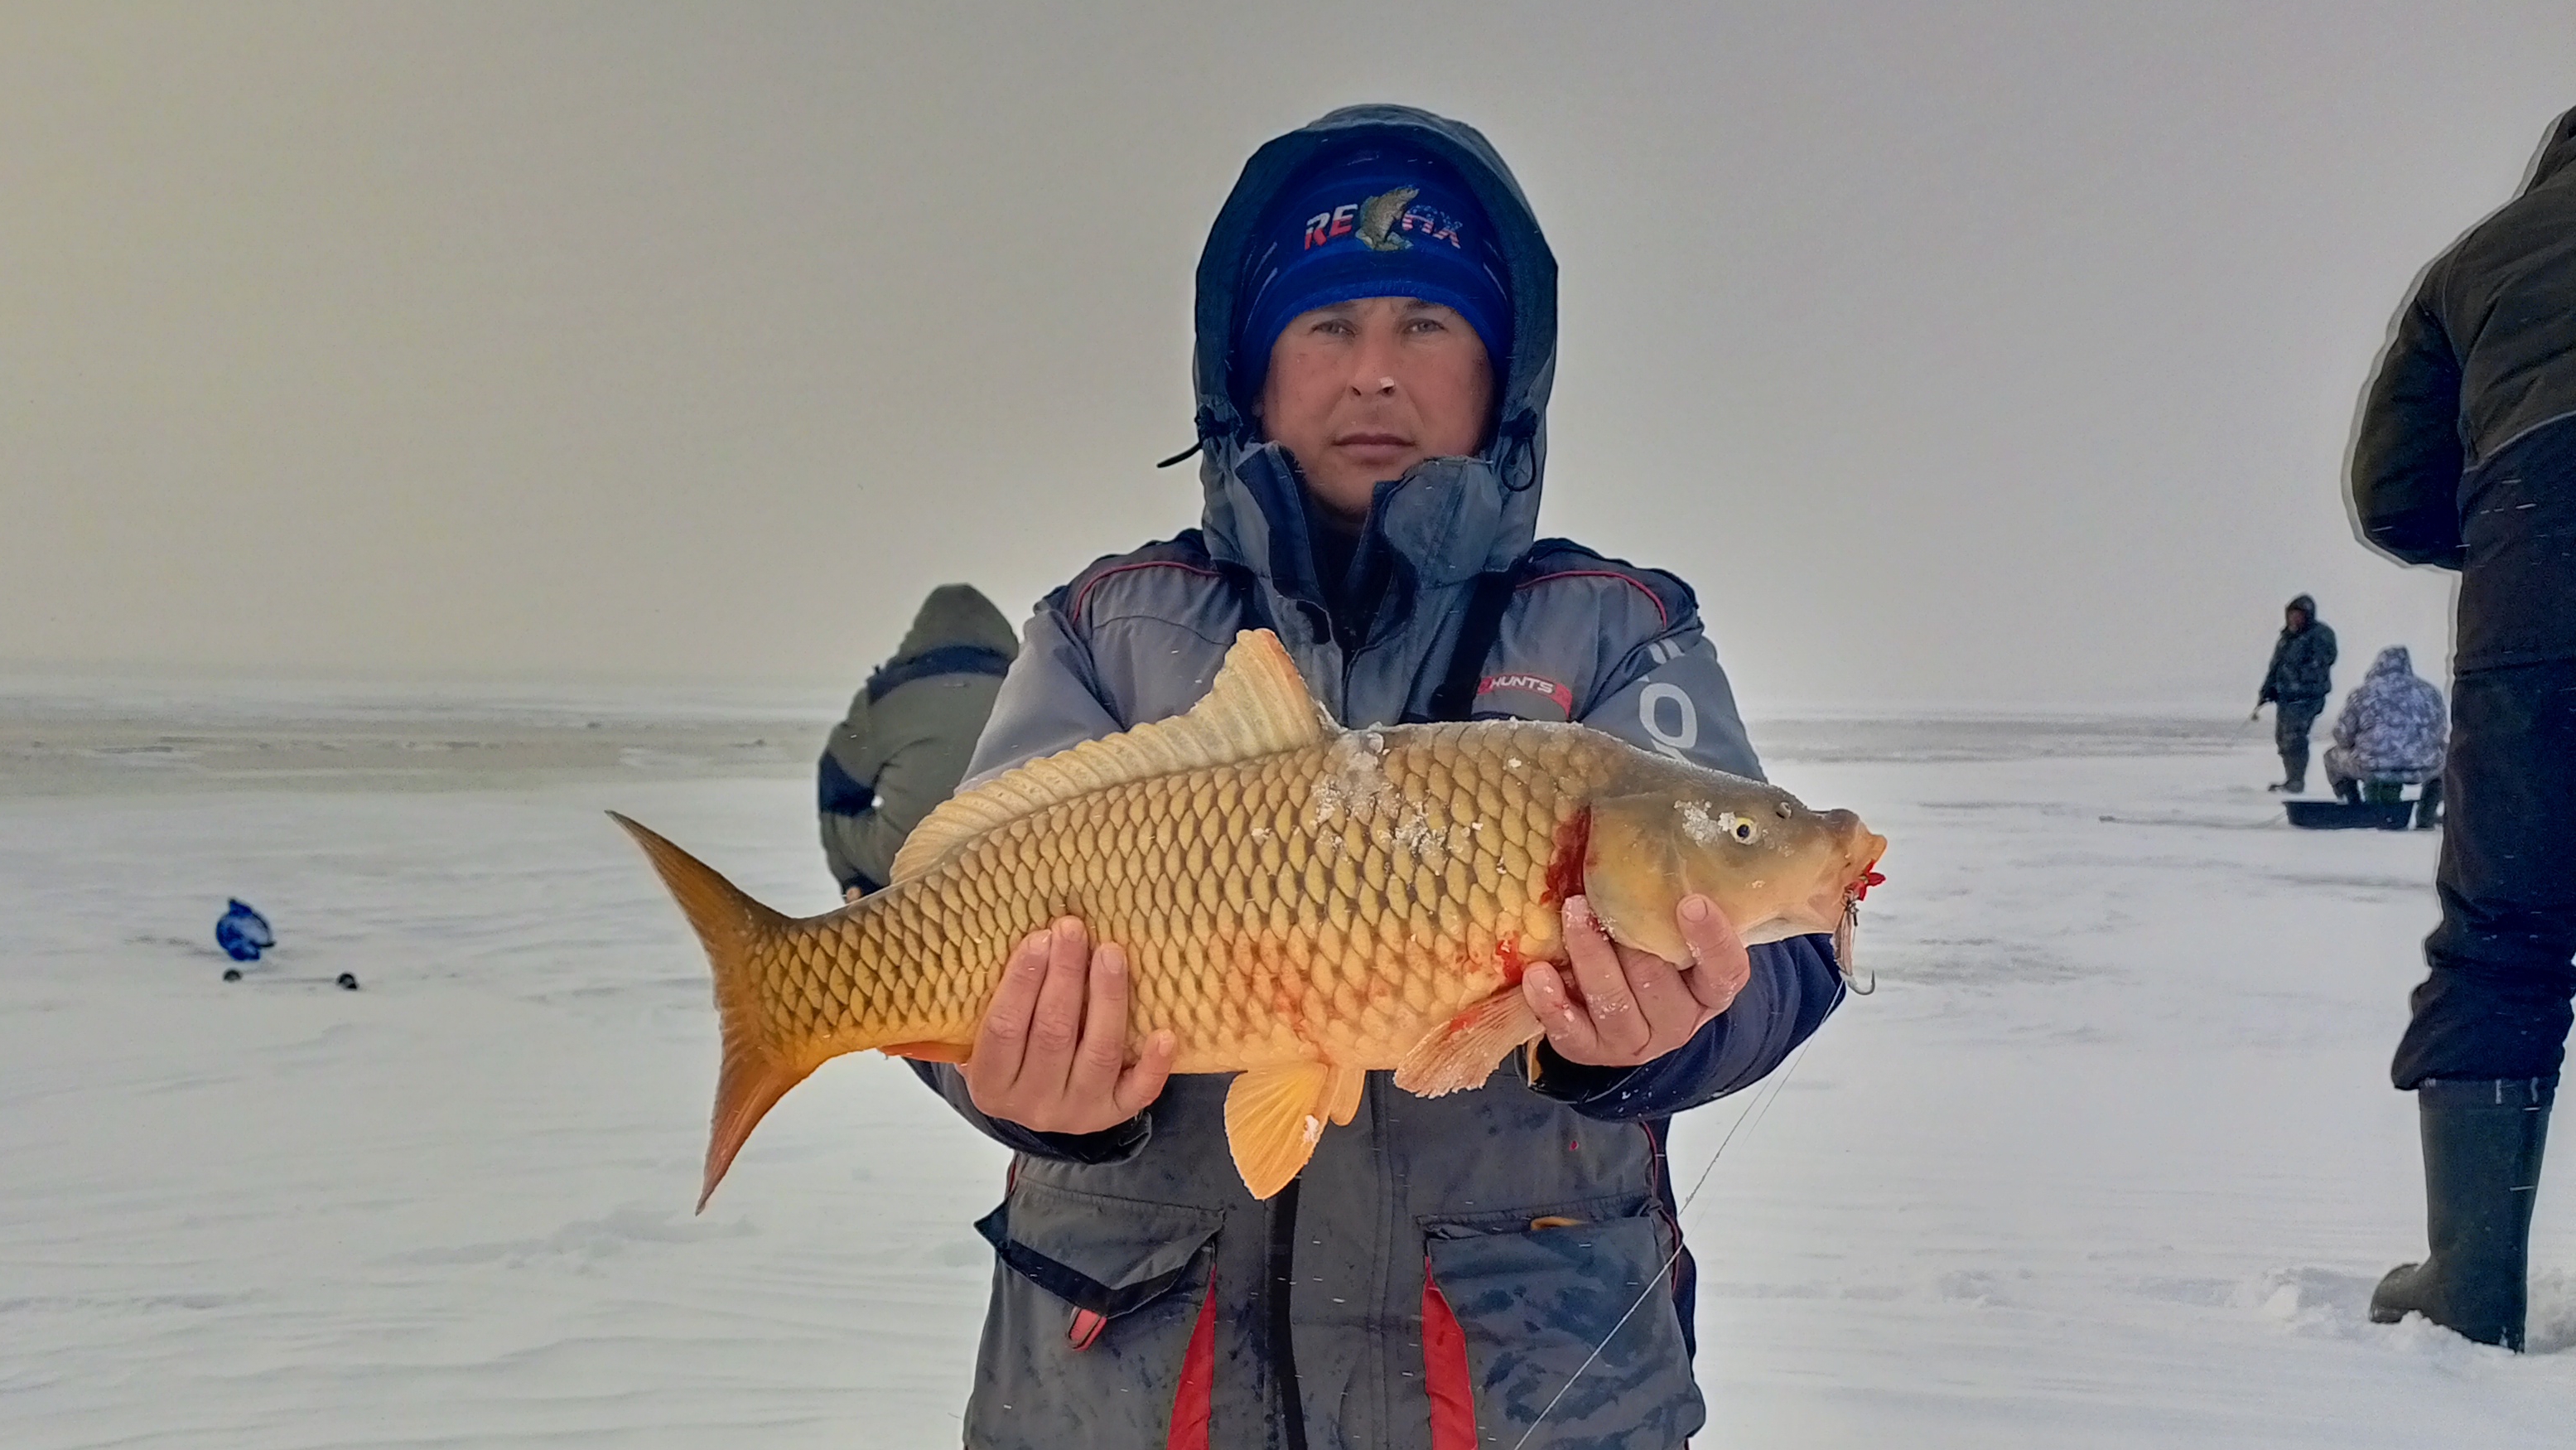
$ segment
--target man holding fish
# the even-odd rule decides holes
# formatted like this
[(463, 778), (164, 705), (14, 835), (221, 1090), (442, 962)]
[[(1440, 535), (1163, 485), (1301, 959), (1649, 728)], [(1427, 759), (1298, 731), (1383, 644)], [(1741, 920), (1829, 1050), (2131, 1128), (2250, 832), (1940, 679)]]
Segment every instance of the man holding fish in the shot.
[(1196, 371), (1203, 526), (1084, 569), (1031, 618), (961, 790), (908, 837), (883, 889), (824, 917), (789, 921), (629, 821), (708, 949), (725, 1043), (704, 1188), (710, 1194), (765, 1110), (823, 1060), (864, 1048), (904, 1055), (975, 1126), (1017, 1151), (1006, 1202), (979, 1225), (1000, 1258), (963, 1437), (969, 1447), (1681, 1445), (1706, 1418), (1690, 1369), (1692, 1282), (1663, 1146), (1669, 1115), (1758, 1082), (1840, 1002), (1852, 911), (1886, 845), (1847, 811), (1816, 811), (1763, 783), (1691, 592), (1678, 579), (1535, 534), (1555, 338), (1555, 263), (1516, 182), (1475, 130), (1407, 107), (1340, 110), (1257, 151), (1216, 221), (1198, 272)]
[[(1612, 1333), (1680, 1245), (1661, 1142), (1669, 1114), (1759, 1081), (1825, 1018), (1842, 990), (1828, 949), (1812, 936), (1748, 950), (1705, 896), (1682, 902), (1673, 960), (1608, 940), (1576, 894), (1563, 901), (1563, 964), (1532, 961), (1519, 985), (1545, 1043), (1476, 1092), (1419, 1100), (1372, 1074), (1349, 1128), (1325, 1132), (1300, 1178), (1266, 1201), (1249, 1199), (1224, 1150), (1226, 1078), (1175, 1077), (1167, 1034), (1128, 1061), (1124, 952), (1065, 920), (1016, 952), (969, 1063), (926, 1070), (971, 1121), (1023, 1154), (995, 1234), (1005, 1247), (966, 1428), (970, 1446), (1356, 1444), (1450, 1450), (1518, 1440), (1598, 1346), (1603, 1353), (1548, 1413), (1547, 1434), (1599, 1445), (1678, 1446), (1704, 1418), (1692, 1375), (1688, 1258)], [(1087, 569), (1040, 607), (971, 767), (970, 781), (1188, 706), (1206, 691), (1237, 628), (1274, 628), (1322, 704), (1345, 726), (1476, 716), (1582, 722), (1669, 757), (1758, 776), (1724, 675), (1681, 581), (1535, 535), (1556, 336), (1554, 260), (1509, 170), (1473, 129), (1408, 108), (1344, 109), (1260, 149), (1219, 214), (1198, 270), (1196, 365), (1203, 526)], [(1086, 1270), (1074, 1303), (1018, 1267), (1042, 1259)], [(1129, 1294), (1177, 1255), (1190, 1261), (1159, 1300), (1128, 1307)]]

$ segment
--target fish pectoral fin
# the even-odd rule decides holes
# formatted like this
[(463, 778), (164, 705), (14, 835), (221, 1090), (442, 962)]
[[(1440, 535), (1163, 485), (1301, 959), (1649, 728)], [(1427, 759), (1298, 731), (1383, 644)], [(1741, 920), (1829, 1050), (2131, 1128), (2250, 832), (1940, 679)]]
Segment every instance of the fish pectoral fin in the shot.
[[(1295, 1177), (1309, 1160), (1328, 1119), (1346, 1123), (1350, 1118), (1335, 1113), (1356, 1110), (1360, 1073), (1319, 1062), (1300, 1062), (1242, 1072), (1233, 1080), (1225, 1103), (1225, 1123), (1230, 1150), (1243, 1181), (1256, 1199), (1268, 1200)], [(1336, 1100), (1337, 1087), (1348, 1104)]]
[(1324, 1098), (1331, 1123), (1346, 1126), (1352, 1122), (1359, 1106), (1366, 1078), (1365, 1072), (1355, 1068), (1333, 1067)]
[(1395, 1072), (1395, 1085), (1418, 1096), (1435, 1097), (1455, 1091), (1480, 1087), (1512, 1049), (1542, 1035), (1542, 1027), (1518, 986), (1510, 984), (1425, 1035), (1406, 1055)]
[(936, 1041), (919, 1041), (885, 1045), (875, 1050), (888, 1057), (935, 1063), (964, 1064), (971, 1055), (971, 1045)]

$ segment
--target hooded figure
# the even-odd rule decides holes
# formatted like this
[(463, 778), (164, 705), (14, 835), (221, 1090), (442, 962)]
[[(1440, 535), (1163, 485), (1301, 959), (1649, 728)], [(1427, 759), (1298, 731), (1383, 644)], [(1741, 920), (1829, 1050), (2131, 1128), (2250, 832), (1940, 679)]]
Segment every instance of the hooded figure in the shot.
[(2442, 785), (2448, 811), (2437, 883), (2443, 913), (2391, 1072), (2398, 1088), (2417, 1092), (2426, 1178), (2430, 1255), (2390, 1273), (2373, 1296), (2372, 1317), (2390, 1322), (2416, 1311), (2477, 1341), (2523, 1347), (2528, 1231), (2576, 988), (2576, 714), (2576, 110), (2547, 131), (2522, 194), (2478, 224), (2426, 269), (2367, 391), (2353, 455), (2351, 500), (2357, 531), (2368, 544), (2404, 562), (2460, 570), (2454, 660), (2452, 737)]
[(2441, 690), (2412, 673), (2410, 652), (2403, 646), (2389, 646), (2378, 653), (2363, 682), (2348, 695), (2332, 731), (2335, 744), (2326, 751), (2325, 766), (2329, 781), (2363, 783), (2416, 783), (2439, 774), (2447, 735)]
[[(1679, 579), (1536, 534), (1556, 333), (1555, 264), (1520, 188), (1475, 130), (1407, 107), (1341, 109), (1258, 150), (1217, 217), (1198, 270), (1196, 359), (1201, 527), (1088, 567), (1037, 609), (970, 769), (970, 779), (1188, 708), (1206, 691), (1238, 629), (1274, 629), (1325, 707), (1346, 726), (1481, 716), (1580, 722), (1676, 757), (1750, 776), (1760, 772), (1691, 592)], [(1690, 1365), (1692, 1266), (1681, 1250), (1662, 1144), (1669, 1115), (1759, 1081), (1824, 1019), (1842, 993), (1828, 939), (1808, 936), (1751, 948), (1749, 982), (1677, 1048), (1634, 1067), (1589, 1067), (1541, 1047), (1534, 1078), (1518, 1053), (1480, 1090), (1416, 1098), (1371, 1072), (1351, 1126), (1323, 1136), (1303, 1174), (1266, 1202), (1250, 1198), (1225, 1147), (1225, 1075), (1171, 1077), (1145, 1111), (1096, 1133), (1039, 1132), (979, 1110), (961, 1068), (916, 1065), (970, 1122), (1018, 1152), (1005, 1202), (980, 1225), (1000, 1257), (963, 1438), (969, 1447), (1349, 1446), (1452, 1450), (1517, 1443), (1546, 1415), (1537, 1443), (1670, 1450), (1704, 1422)], [(1492, 415), (1473, 451), (1422, 458), (1342, 512), (1257, 416), (1274, 330), (1373, 289), (1437, 301), (1481, 340), (1492, 374)], [(1368, 284), (1366, 249), (1405, 281)]]
[(2285, 623), (2274, 650), (2258, 698), (2257, 717), (2262, 703), (2276, 704), (2276, 745), (2284, 766), (2284, 781), (2272, 788), (2297, 793), (2303, 791), (2313, 723), (2331, 692), (2331, 669), (2338, 656), (2334, 631), (2317, 619), (2314, 598), (2301, 593), (2285, 606)]
[(954, 792), (1016, 650), (1017, 642), (1006, 618), (972, 585), (940, 585), (926, 598), (894, 656), (876, 670), (853, 700), (847, 717), (832, 733), (817, 766), (820, 834), (828, 868), (845, 893), (875, 891), (886, 881), (893, 857), (914, 826)]

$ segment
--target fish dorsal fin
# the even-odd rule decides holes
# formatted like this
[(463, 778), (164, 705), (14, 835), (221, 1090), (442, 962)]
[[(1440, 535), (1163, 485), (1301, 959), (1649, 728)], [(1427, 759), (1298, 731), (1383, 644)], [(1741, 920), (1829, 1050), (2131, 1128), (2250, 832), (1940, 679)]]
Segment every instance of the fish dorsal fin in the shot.
[(914, 829), (892, 863), (891, 881), (900, 882), (925, 874), (995, 827), (1076, 796), (1119, 784), (1259, 757), (1318, 744), (1333, 727), (1309, 692), (1286, 649), (1273, 632), (1265, 629), (1240, 632), (1206, 695), (1186, 713), (1092, 741), (1026, 763), (942, 804)]

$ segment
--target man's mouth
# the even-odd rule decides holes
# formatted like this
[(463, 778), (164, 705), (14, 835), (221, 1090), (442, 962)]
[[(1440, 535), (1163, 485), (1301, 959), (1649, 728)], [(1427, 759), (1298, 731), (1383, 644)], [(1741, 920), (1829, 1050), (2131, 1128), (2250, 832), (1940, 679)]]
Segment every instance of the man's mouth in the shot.
[(1365, 449), (1399, 449), (1411, 447), (1411, 440), (1401, 435), (1382, 432), (1366, 431), (1342, 435), (1334, 440), (1334, 445), (1338, 447)]

